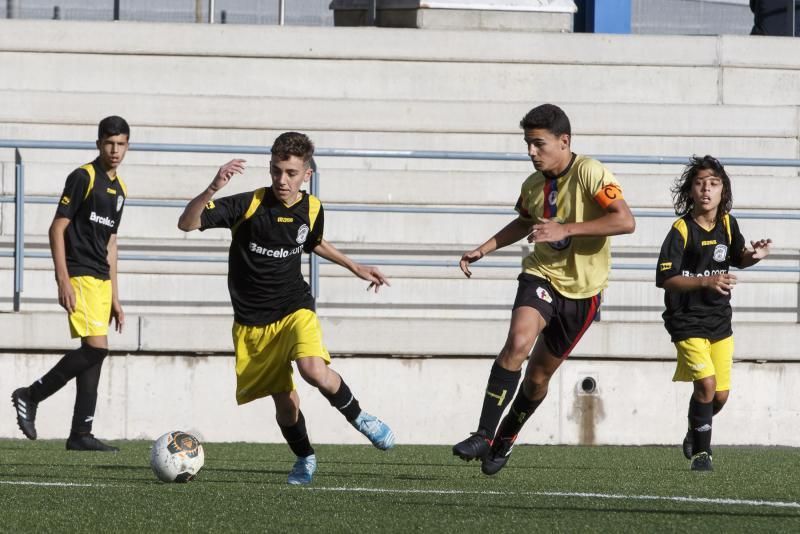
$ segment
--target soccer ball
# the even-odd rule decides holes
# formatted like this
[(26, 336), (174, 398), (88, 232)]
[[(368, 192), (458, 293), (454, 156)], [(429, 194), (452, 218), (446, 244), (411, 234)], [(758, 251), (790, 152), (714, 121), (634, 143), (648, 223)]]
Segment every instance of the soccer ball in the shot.
[(154, 443), (151, 450), (150, 464), (157, 478), (164, 482), (187, 482), (194, 479), (204, 464), (204, 450), (198, 439), (190, 434), (182, 431), (171, 431), (159, 437)]

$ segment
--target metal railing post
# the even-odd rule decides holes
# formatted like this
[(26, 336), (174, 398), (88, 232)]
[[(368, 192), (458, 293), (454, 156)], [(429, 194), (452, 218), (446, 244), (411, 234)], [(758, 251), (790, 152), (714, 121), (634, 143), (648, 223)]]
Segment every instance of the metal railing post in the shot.
[(19, 149), (15, 149), (15, 216), (14, 239), (14, 286), (13, 309), (15, 312), (20, 311), (20, 306), (21, 294), (23, 290), (24, 260), (24, 205), (25, 201), (24, 194), (24, 167)]
[(282, 27), (285, 23), (285, 0), (278, 0), (278, 24)]
[[(315, 253), (311, 253), (309, 259), (309, 275), (310, 287), (312, 295), (316, 300), (319, 296), (319, 273), (320, 257)], [(320, 178), (320, 174), (314, 159), (312, 159), (311, 164), (313, 172), (310, 184), (310, 193), (319, 199), (319, 192), (320, 186), (319, 182)]]
[(377, 0), (370, 0), (367, 11), (367, 18), (366, 22), (368, 26), (375, 26), (377, 23)]
[(208, 21), (209, 25), (214, 23), (215, 9), (215, 1), (213, 0), (209, 0), (208, 5)]

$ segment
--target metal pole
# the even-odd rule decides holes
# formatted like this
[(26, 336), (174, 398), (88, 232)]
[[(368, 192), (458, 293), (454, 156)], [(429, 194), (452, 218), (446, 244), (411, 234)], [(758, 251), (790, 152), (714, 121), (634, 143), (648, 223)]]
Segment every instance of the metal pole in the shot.
[(370, 0), (367, 13), (367, 26), (375, 26), (377, 19), (377, 0)]
[[(319, 271), (320, 259), (318, 255), (312, 252), (309, 258), (309, 275), (310, 287), (312, 295), (316, 300), (319, 296)], [(319, 194), (320, 184), (319, 185), (320, 175), (315, 161), (312, 157), (311, 164), (313, 172), (310, 185), (311, 194), (318, 198), (319, 198)]]
[(215, 1), (213, 0), (209, 0), (208, 5), (208, 21), (209, 25), (214, 23), (215, 7)]
[(195, 22), (198, 23), (202, 23), (203, 19), (202, 15), (203, 7), (202, 9), (203, 4), (203, 0), (195, 0)]
[(790, 0), (790, 15), (788, 18), (791, 25), (789, 35), (793, 36), (797, 36), (796, 31), (796, 12), (797, 0)]
[(16, 312), (20, 311), (20, 306), (21, 294), (23, 290), (24, 255), (24, 167), (19, 150), (15, 148), (15, 217), (14, 240), (14, 286), (13, 309)]
[(19, 18), (19, 0), (7, 0), (7, 18), (12, 19)]
[(113, 16), (113, 20), (116, 21), (120, 20), (120, 0), (114, 0)]
[(278, 24), (282, 27), (285, 23), (285, 0), (279, 0), (278, 3)]

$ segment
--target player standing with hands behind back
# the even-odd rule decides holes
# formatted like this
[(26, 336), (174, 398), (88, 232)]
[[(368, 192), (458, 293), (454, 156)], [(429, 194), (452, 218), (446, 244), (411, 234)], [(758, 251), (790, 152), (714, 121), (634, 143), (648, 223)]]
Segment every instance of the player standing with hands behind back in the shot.
[(737, 280), (729, 271), (731, 265), (738, 268), (750, 267), (770, 254), (771, 239), (751, 242), (752, 250), (747, 249), (736, 219), (729, 214), (732, 207), (732, 190), (730, 178), (718, 160), (707, 155), (692, 159), (672, 189), (675, 212), (683, 217), (674, 222), (661, 248), (656, 275), (656, 286), (664, 288), (666, 309), (663, 315), (665, 326), (677, 350), (677, 364), (673, 381), (693, 381), (694, 387), (688, 411), (689, 429), (683, 443), (684, 456), (691, 460), (690, 469), (697, 471), (712, 471), (711, 443), (712, 417), (722, 409), (728, 399), (734, 346), (732, 335), (730, 297)]

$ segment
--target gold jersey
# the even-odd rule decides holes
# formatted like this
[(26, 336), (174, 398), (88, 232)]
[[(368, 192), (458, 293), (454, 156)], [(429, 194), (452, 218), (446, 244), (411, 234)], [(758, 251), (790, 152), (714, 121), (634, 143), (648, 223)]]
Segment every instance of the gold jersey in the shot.
[[(534, 224), (541, 218), (555, 219), (562, 223), (578, 223), (599, 218), (605, 214), (608, 206), (614, 201), (623, 198), (621, 187), (612, 173), (598, 161), (585, 156), (575, 155), (567, 169), (557, 177), (549, 178), (538, 171), (529, 176), (522, 185), (520, 195), (515, 208), (521, 218)], [(535, 243), (531, 252), (522, 262), (524, 272), (547, 279), (557, 291), (567, 298), (580, 299), (594, 296), (607, 287), (610, 264), (610, 238), (606, 236), (573, 236), (555, 243)]]

